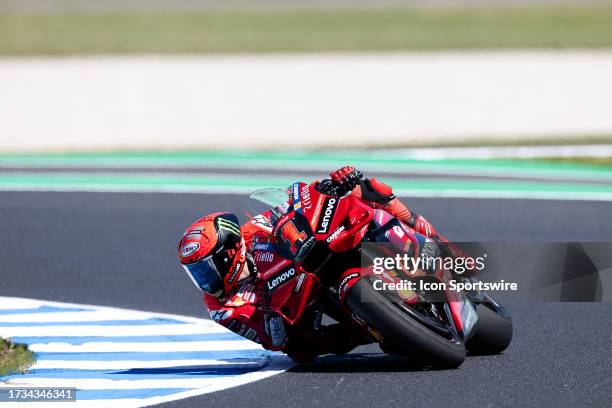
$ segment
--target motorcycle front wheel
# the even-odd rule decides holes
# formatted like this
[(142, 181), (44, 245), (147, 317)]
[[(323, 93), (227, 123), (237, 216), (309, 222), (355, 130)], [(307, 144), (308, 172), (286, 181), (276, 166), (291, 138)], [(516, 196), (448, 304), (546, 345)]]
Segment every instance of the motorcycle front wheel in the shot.
[(505, 350), (509, 345), (511, 341), (513, 333), (513, 324), (509, 313), (503, 309), (496, 312), (494, 306), (489, 303), (482, 303), (477, 305), (478, 321), (476, 324), (474, 335), (467, 341), (466, 346), (469, 352), (473, 355), (491, 355), (498, 354)]
[(394, 351), (402, 355), (413, 356), (440, 368), (455, 368), (461, 365), (466, 355), (466, 350), (463, 343), (455, 339), (446, 337), (436, 332), (404, 311), (391, 299), (386, 298), (381, 292), (374, 289), (369, 281), (362, 278), (352, 286), (346, 297), (347, 306), (362, 320), (371, 328), (376, 330), (383, 338), (385, 342), (390, 343)]

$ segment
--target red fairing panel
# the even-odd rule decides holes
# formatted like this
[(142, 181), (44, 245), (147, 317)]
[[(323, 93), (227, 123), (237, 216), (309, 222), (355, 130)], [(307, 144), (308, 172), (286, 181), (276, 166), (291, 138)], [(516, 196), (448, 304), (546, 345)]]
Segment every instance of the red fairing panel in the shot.
[(353, 196), (345, 196), (340, 201), (338, 208), (338, 213), (335, 218), (326, 240), (329, 245), (330, 250), (334, 252), (344, 252), (357, 247), (361, 242), (367, 230), (369, 222), (374, 218), (374, 210), (363, 203), (357, 198)]
[(301, 317), (305, 308), (317, 297), (320, 286), (319, 280), (314, 274), (306, 272), (294, 266), (270, 278), (266, 283), (267, 287), (271, 294), (271, 302), (270, 306), (273, 311), (280, 315), (291, 325), (295, 324)]

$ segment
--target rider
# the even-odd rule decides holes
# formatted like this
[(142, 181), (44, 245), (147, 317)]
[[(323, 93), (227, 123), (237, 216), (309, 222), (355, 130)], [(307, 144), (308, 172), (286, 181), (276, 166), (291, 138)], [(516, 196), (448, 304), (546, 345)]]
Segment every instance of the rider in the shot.
[[(257, 243), (270, 242), (273, 225), (290, 205), (286, 204), (252, 218), (241, 227), (235, 214), (220, 212), (208, 215), (194, 222), (184, 233), (179, 244), (179, 259), (196, 286), (204, 293), (204, 301), (212, 318), (220, 324), (248, 339), (261, 344), (266, 349), (283, 351), (298, 362), (309, 362), (318, 355), (330, 353), (345, 354), (356, 346), (374, 341), (369, 334), (355, 330), (358, 326), (349, 321), (342, 321), (336, 324), (325, 326), (320, 325), (321, 313), (300, 319), (296, 326), (286, 326), (281, 317), (267, 311), (263, 282), (258, 277), (258, 269), (256, 259), (258, 255)], [(393, 193), (392, 188), (374, 178), (362, 179), (362, 174), (349, 165), (330, 173), (331, 178), (313, 182), (313, 187), (324, 194), (341, 196), (349, 192), (373, 207), (385, 210), (424, 235), (445, 241), (425, 218), (410, 211)]]

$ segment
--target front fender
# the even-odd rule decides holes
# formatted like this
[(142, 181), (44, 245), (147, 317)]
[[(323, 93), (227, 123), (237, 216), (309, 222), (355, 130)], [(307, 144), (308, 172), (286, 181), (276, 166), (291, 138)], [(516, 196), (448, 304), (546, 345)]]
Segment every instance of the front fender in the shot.
[(348, 292), (352, 287), (361, 277), (370, 275), (373, 273), (372, 268), (351, 268), (342, 273), (338, 281), (338, 294), (341, 304), (344, 304), (345, 297)]

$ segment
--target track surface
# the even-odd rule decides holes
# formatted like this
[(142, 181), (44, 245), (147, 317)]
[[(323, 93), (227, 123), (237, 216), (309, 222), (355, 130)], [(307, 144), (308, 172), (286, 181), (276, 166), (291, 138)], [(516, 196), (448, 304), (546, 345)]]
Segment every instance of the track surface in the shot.
[[(515, 339), (505, 354), (494, 357), (471, 357), (456, 371), (425, 371), (407, 361), (376, 355), (376, 347), (364, 347), (346, 357), (323, 357), (312, 366), (302, 366), (272, 378), (225, 391), (162, 405), (168, 407), (241, 406), (291, 407), (296, 406), (452, 406), (457, 405), (488, 406), (608, 406), (612, 392), (612, 305), (604, 303), (539, 303), (511, 305), (515, 326)], [(58, 301), (88, 303), (198, 316), (205, 314), (198, 294), (179, 267), (175, 255), (177, 242), (184, 227), (204, 212), (219, 210), (241, 211), (242, 197), (213, 195), (62, 193), (1, 192), (0, 200), (0, 295), (32, 297)], [(612, 204), (603, 202), (443, 199), (409, 199), (408, 203), (417, 211), (425, 214), (452, 240), (557, 241), (612, 241)]]

